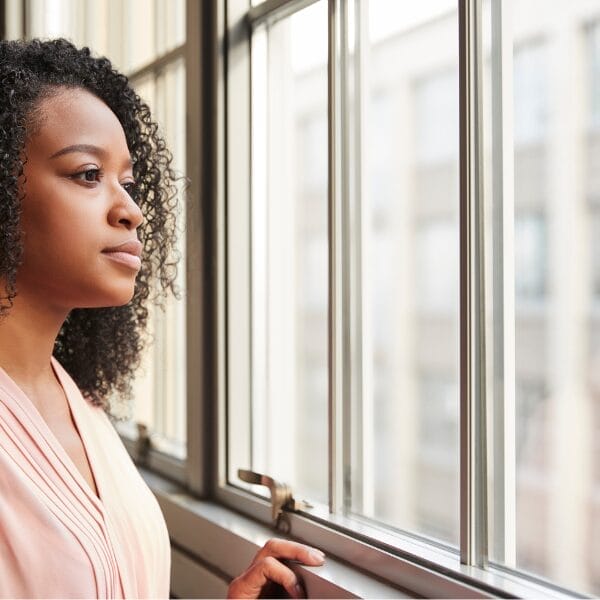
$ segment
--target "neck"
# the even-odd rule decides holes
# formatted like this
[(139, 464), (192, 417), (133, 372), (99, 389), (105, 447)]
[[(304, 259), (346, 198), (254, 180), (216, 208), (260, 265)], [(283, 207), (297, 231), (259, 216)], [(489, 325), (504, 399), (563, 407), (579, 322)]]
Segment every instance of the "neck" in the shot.
[(54, 379), (51, 363), (51, 358), (56, 338), (69, 311), (65, 309), (53, 307), (38, 297), (33, 297), (19, 291), (13, 306), (5, 316), (0, 319), (0, 366), (16, 381), (32, 388), (41, 386)]

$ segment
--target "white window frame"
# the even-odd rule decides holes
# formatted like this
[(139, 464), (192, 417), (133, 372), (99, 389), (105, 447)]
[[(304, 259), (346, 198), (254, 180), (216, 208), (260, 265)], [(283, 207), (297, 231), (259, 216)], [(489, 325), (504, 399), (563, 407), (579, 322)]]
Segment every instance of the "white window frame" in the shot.
[[(338, 489), (341, 478), (330, 477), (330, 511), (318, 509), (290, 514), (291, 535), (355, 565), (401, 589), (432, 597), (466, 597), (476, 594), (520, 597), (540, 595), (570, 598), (575, 593), (545, 581), (488, 563), (485, 376), (484, 270), (482, 66), (481, 33), (482, 0), (458, 0), (459, 13), (460, 135), (460, 460), (460, 552), (404, 534), (386, 535), (367, 524), (359, 524), (334, 514), (343, 490)], [(259, 496), (228, 484), (227, 400), (251, 390), (250, 360), (250, 308), (232, 311), (227, 298), (249, 296), (250, 274), (248, 265), (231, 259), (237, 248), (250, 248), (251, 140), (251, 32), (262, 23), (286, 17), (318, 0), (267, 0), (252, 8), (249, 0), (217, 0), (219, 33), (223, 51), (219, 58), (217, 155), (223, 158), (224, 168), (219, 171), (218, 192), (218, 295), (218, 395), (217, 466), (214, 479), (214, 499), (265, 524), (271, 524), (271, 504)], [(336, 67), (348, 0), (329, 0), (329, 143), (330, 347), (330, 474), (338, 471), (343, 448), (339, 433), (342, 419), (341, 392), (351, 385), (343, 368), (343, 337), (348, 299), (340, 276), (348, 253), (342, 245), (342, 204), (348, 201), (343, 159), (344, 143), (340, 72)], [(500, 144), (495, 150), (494, 162), (506, 179), (511, 173), (506, 150), (512, 139), (498, 136)], [(499, 3), (495, 3), (496, 43), (505, 51), (497, 53), (508, 62), (500, 21), (503, 17)], [(502, 120), (502, 103), (494, 107), (494, 122), (506, 132), (510, 129)], [(511, 470), (502, 469), (506, 494), (514, 482)], [(510, 92), (499, 79), (493, 83), (506, 101)], [(503, 213), (505, 225), (510, 223), (512, 201), (509, 197)], [(513, 518), (510, 505), (501, 519), (509, 529)], [(505, 375), (510, 377), (512, 356), (504, 356)], [(505, 448), (497, 448), (502, 462), (511, 460)], [(510, 224), (493, 235), (511, 236)], [(227, 342), (230, 329), (235, 329), (235, 344)], [(509, 421), (512, 394), (503, 414)], [(511, 272), (500, 273), (506, 284)], [(510, 294), (511, 282), (500, 293)], [(493, 193), (502, 194), (502, 186)]]

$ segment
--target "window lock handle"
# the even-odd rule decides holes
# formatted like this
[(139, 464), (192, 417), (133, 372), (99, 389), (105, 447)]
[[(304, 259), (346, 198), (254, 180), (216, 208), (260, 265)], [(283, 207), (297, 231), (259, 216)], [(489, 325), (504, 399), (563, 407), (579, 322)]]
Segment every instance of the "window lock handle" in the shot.
[(152, 446), (148, 425), (140, 422), (136, 422), (136, 426), (138, 435), (135, 443), (136, 445), (136, 461), (140, 464), (144, 465), (147, 464), (149, 452)]
[(284, 483), (279, 482), (275, 480), (270, 476), (254, 472), (250, 470), (238, 469), (238, 477), (244, 482), (256, 485), (267, 486), (271, 494), (272, 513), (273, 523), (276, 529), (284, 533), (289, 533), (290, 527), (289, 519), (286, 513), (313, 508), (308, 502), (295, 500), (292, 493), (291, 487)]

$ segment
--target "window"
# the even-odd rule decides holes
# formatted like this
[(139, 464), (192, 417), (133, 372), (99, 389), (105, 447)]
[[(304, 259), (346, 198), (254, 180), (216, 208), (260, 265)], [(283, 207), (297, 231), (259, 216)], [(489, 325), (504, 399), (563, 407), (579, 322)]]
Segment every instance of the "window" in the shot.
[(589, 104), (590, 108), (588, 116), (588, 121), (591, 130), (597, 130), (600, 126), (600, 26), (595, 22), (590, 24), (588, 34), (587, 47), (589, 71), (588, 74), (590, 84), (589, 87)]
[[(487, 42), (491, 46), (490, 76), (492, 82), (484, 99), (491, 122), (486, 144), (491, 155), (487, 168), (492, 183), (488, 245), (494, 292), (489, 299), (495, 325), (489, 331), (492, 368), (487, 372), (492, 390), (488, 392), (488, 441), (493, 459), (488, 463), (490, 560), (584, 593), (597, 594), (597, 565), (586, 557), (593, 550), (588, 532), (596, 527), (598, 514), (594, 512), (593, 472), (595, 459), (593, 420), (598, 399), (588, 382), (589, 349), (596, 347), (597, 330), (587, 325), (593, 304), (593, 274), (597, 269), (592, 230), (594, 223), (587, 199), (593, 199), (592, 174), (579, 166), (592, 164), (593, 138), (586, 132), (588, 99), (597, 85), (596, 72), (585, 71), (594, 60), (591, 23), (600, 15), (600, 3), (592, 3), (582, 12), (567, 2), (557, 1), (545, 17), (536, 2), (515, 2), (504, 11), (492, 1), (488, 8), (491, 21)], [(579, 464), (574, 475), (574, 460)]]
[(416, 156), (418, 162), (425, 165), (451, 161), (456, 161), (458, 156), (458, 122), (456, 118), (458, 111), (458, 72), (456, 68), (443, 73), (423, 76), (415, 82), (415, 106), (417, 149)]
[[(342, 512), (436, 536), (457, 546), (458, 473), (455, 462), (438, 481), (438, 493), (428, 493), (440, 470), (420, 454), (425, 445), (411, 429), (450, 428), (442, 450), (458, 457), (457, 428), (458, 389), (456, 367), (458, 240), (458, 199), (456, 187), (441, 207), (433, 192), (418, 185), (432, 175), (427, 169), (446, 170), (449, 186), (457, 186), (458, 126), (457, 40), (435, 45), (436, 28), (426, 27), (431, 15), (421, 12), (420, 17), (402, 25), (399, 32), (374, 30), (364, 40), (363, 60), (374, 66), (372, 81), (348, 100), (348, 116), (358, 124), (348, 135), (349, 168), (366, 181), (364, 195), (356, 194), (348, 208), (348, 239), (342, 251), (354, 254), (347, 272), (349, 327), (356, 338), (352, 351), (355, 374), (346, 418), (348, 454), (342, 467), (347, 473)], [(228, 306), (236, 320), (249, 300), (251, 307), (248, 323), (252, 352), (248, 370), (252, 393), (237, 387), (240, 374), (232, 370), (229, 421), (229, 478), (237, 482), (237, 468), (249, 468), (288, 481), (302, 498), (326, 508), (330, 501), (327, 454), (329, 441), (328, 414), (329, 366), (328, 313), (331, 297), (328, 287), (328, 95), (327, 2), (321, 1), (255, 29), (252, 42), (252, 163), (250, 300), (235, 292)], [(412, 56), (426, 43), (455, 68), (430, 76), (427, 64), (422, 78), (405, 56)], [(435, 386), (420, 385), (421, 371), (440, 372), (455, 382), (446, 387), (442, 424), (428, 424), (441, 396)], [(386, 481), (380, 466), (390, 467), (386, 455), (403, 480), (414, 482), (414, 497), (399, 502), (399, 479)], [(361, 76), (357, 48), (348, 48), (348, 78)], [(433, 14), (456, 24), (456, 6), (446, 1)], [(381, 11), (389, 9), (375, 4), (369, 11), (375, 23), (383, 23)], [(248, 360), (236, 341), (232, 362)], [(415, 123), (396, 106), (415, 107)], [(429, 310), (438, 318), (437, 331), (427, 320)], [(237, 239), (230, 255), (243, 253)], [(424, 30), (417, 36), (410, 30), (419, 23)], [(435, 356), (426, 349), (429, 343), (439, 348)], [(384, 65), (396, 65), (392, 79)], [(414, 127), (414, 142), (404, 135)], [(439, 498), (454, 498), (448, 508)], [(423, 507), (426, 501), (435, 504), (428, 513)], [(402, 413), (414, 415), (411, 420), (399, 418)], [(375, 124), (367, 129), (360, 121)]]
[(516, 214), (515, 221), (515, 290), (516, 300), (528, 300), (541, 298), (545, 293), (547, 275), (546, 270), (546, 224), (543, 214)]
[[(251, 92), (254, 127), (252, 141), (253, 150), (251, 215), (252, 221), (250, 299), (244, 289), (234, 296), (251, 303), (251, 395), (245, 389), (240, 395), (241, 402), (231, 414), (230, 423), (232, 473), (245, 466), (289, 481), (299, 493), (321, 502), (327, 503), (327, 462), (321, 459), (327, 452), (327, 343), (328, 277), (327, 220), (327, 6), (320, 2), (257, 33), (253, 42), (253, 83)], [(235, 314), (244, 309), (232, 301), (229, 309)]]
[[(349, 560), (351, 540), (363, 540), (398, 557), (395, 576), (372, 559), (371, 571), (402, 586), (404, 560), (424, 561), (462, 579), (461, 563), (471, 565), (478, 586), (538, 585), (598, 594), (598, 562), (592, 559), (598, 522), (594, 425), (599, 395), (594, 373), (600, 328), (591, 302), (597, 293), (596, 218), (586, 223), (588, 202), (597, 203), (595, 121), (599, 3), (476, 0), (407, 2), (377, 0), (257, 2), (224, 0), (228, 28), (243, 18), (249, 23), (247, 46), (237, 39), (228, 46), (222, 140), (227, 166), (221, 199), (228, 244), (221, 249), (222, 355), (221, 415), (226, 418), (226, 466), (220, 473), (217, 497), (223, 502), (269, 521), (265, 490), (238, 480), (237, 469), (250, 468), (287, 482), (311, 507), (290, 516), (292, 532)], [(589, 138), (578, 117), (589, 107)]]
[[(185, 0), (143, 0), (82, 2), (78, 0), (26, 0), (24, 13), (27, 19), (20, 25), (26, 37), (66, 37), (78, 45), (88, 45), (98, 54), (108, 56), (118, 69), (126, 74), (143, 99), (148, 103), (174, 156), (174, 169), (182, 175), (185, 170), (186, 138), (185, 129), (186, 65), (185, 54)], [(150, 333), (152, 341), (135, 384), (135, 398), (129, 414), (118, 415), (129, 418), (117, 424), (122, 435), (133, 440), (137, 437), (137, 423), (143, 423), (148, 427), (153, 447), (164, 455), (180, 461), (186, 458), (186, 439), (185, 302), (169, 299), (164, 311), (151, 306)], [(183, 260), (178, 273), (178, 285), (185, 296), (185, 241), (181, 238)], [(183, 478), (183, 468), (170, 460), (167, 464), (169, 476)], [(8, 8), (16, 23), (15, 13), (23, 7), (13, 1)], [(181, 212), (180, 231), (185, 228), (185, 210)], [(14, 37), (22, 35), (15, 26)], [(143, 24), (139, 19), (139, 14), (144, 14)], [(184, 187), (180, 181), (180, 194)]]
[(593, 301), (597, 303), (600, 299), (600, 211), (596, 210), (590, 210), (589, 223), (590, 221), (590, 249), (592, 258), (591, 265), (591, 274)]
[(523, 46), (514, 48), (514, 135), (515, 145), (518, 146), (538, 143), (543, 140), (546, 131), (548, 116), (547, 104), (549, 99), (546, 87), (548, 79), (544, 44), (538, 43), (524, 43)]

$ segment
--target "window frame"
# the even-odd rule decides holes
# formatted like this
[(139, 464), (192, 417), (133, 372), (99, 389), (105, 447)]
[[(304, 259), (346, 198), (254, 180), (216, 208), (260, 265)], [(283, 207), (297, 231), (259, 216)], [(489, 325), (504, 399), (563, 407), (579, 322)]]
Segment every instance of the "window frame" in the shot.
[[(194, 471), (188, 455), (185, 459), (181, 459), (151, 445), (147, 452), (144, 456), (140, 456), (137, 449), (138, 441), (119, 432), (120, 437), (131, 456), (135, 459), (137, 464), (146, 466), (175, 482), (182, 483), (191, 483), (190, 478)], [(126, 74), (132, 86), (150, 76), (155, 82), (162, 71), (180, 60), (184, 61), (186, 94), (185, 103), (188, 107), (188, 101), (190, 80), (197, 77), (190, 68), (190, 53), (188, 41), (187, 20), (188, 3), (186, 0), (186, 37), (183, 43), (165, 52), (159, 54), (154, 58)], [(189, 401), (190, 395), (189, 383), (192, 378), (192, 386), (196, 383), (194, 376), (198, 370), (186, 368), (185, 378), (187, 391), (185, 400), (186, 422), (186, 439), (190, 434), (190, 425), (189, 420), (193, 404)], [(188, 172), (190, 161), (187, 154), (188, 150), (194, 152), (195, 146), (189, 142), (189, 133), (185, 139), (186, 151), (186, 157), (184, 165), (184, 172)], [(190, 243), (190, 236), (185, 234), (184, 244), (187, 262), (190, 247), (196, 258), (197, 248)], [(194, 306), (187, 306), (191, 303), (186, 302), (185, 312), (186, 320), (186, 331), (188, 319), (194, 316)], [(191, 269), (186, 269), (186, 289), (190, 282), (194, 284)], [(196, 204), (186, 202), (186, 212)], [(186, 362), (190, 354), (187, 348), (187, 335), (186, 338)], [(185, 202), (185, 191), (181, 200)], [(186, 213), (186, 222), (188, 217)]]
[[(460, 217), (460, 542), (459, 553), (407, 533), (387, 535), (368, 524), (358, 525), (318, 507), (310, 513), (297, 512), (288, 515), (293, 536), (362, 568), (404, 590), (408, 589), (426, 597), (466, 597), (477, 594), (505, 597), (541, 595), (568, 598), (578, 594), (537, 577), (489, 563), (487, 531), (486, 414), (486, 347), (484, 253), (482, 66), (482, 0), (457, 0), (459, 17)], [(228, 483), (227, 400), (238, 389), (250, 389), (250, 367), (240, 355), (232, 359), (228, 337), (230, 312), (229, 297), (250, 284), (249, 273), (231, 265), (232, 239), (238, 247), (250, 248), (251, 145), (251, 37), (253, 29), (267, 22), (287, 17), (318, 0), (265, 0), (253, 8), (248, 0), (218, 0), (219, 48), (217, 154), (225, 164), (219, 175), (217, 202), (218, 220), (217, 331), (217, 429), (215, 445), (218, 459), (213, 481), (214, 500), (265, 524), (272, 524), (270, 502)], [(347, 294), (340, 276), (344, 267), (342, 205), (346, 201), (341, 160), (343, 137), (339, 71), (336, 67), (346, 0), (327, 0), (329, 25), (329, 156), (330, 348), (329, 352), (330, 408), (330, 474), (338, 470), (344, 445), (339, 436), (343, 409), (336, 399), (350, 384), (342, 367)], [(236, 346), (246, 351), (250, 347), (249, 314), (241, 333), (236, 322)], [(330, 477), (330, 510), (334, 512), (344, 491)], [(495, 155), (495, 163), (506, 156), (510, 138), (505, 138)], [(494, 109), (494, 122), (508, 131), (498, 107)], [(502, 26), (498, 20), (494, 34), (502, 49)], [(500, 87), (505, 104), (510, 90)], [(497, 5), (495, 17), (506, 19)], [(494, 236), (511, 234), (500, 229)]]

